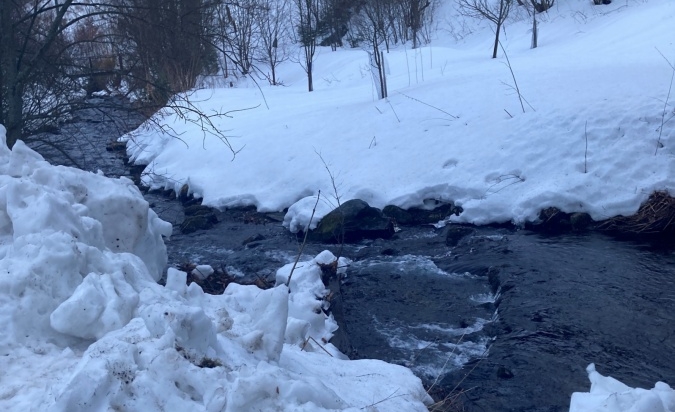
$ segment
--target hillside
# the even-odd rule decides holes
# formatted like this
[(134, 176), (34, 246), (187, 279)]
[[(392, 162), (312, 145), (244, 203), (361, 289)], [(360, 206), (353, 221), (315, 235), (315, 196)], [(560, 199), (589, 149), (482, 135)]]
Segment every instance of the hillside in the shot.
[(675, 5), (666, 0), (616, 2), (606, 6), (595, 6), (584, 0), (560, 0), (551, 10), (539, 16), (539, 48), (530, 49), (531, 22), (524, 10), (515, 8), (501, 38), (523, 100), (523, 112), (503, 50), (491, 60), (492, 28), (485, 22), (461, 17), (449, 2), (439, 10), (431, 45), (415, 49), (400, 46), (387, 54), (389, 100), (377, 100), (364, 49), (319, 49), (315, 71), (315, 92), (307, 93), (305, 74), (299, 65), (286, 61), (278, 74), (284, 86), (271, 87), (244, 79), (229, 87), (194, 90), (188, 98), (205, 112), (232, 111), (229, 116), (214, 120), (216, 127), (225, 133), (237, 156), (221, 141), (193, 124), (169, 114), (170, 134), (143, 128), (129, 135), (128, 151), (136, 162), (149, 164), (143, 182), (153, 187), (180, 188), (185, 184), (208, 205), (219, 207), (254, 205), (261, 211), (281, 211), (307, 195), (333, 193), (330, 178), (318, 153), (335, 176), (340, 199), (360, 198), (379, 208), (391, 203), (402, 207), (421, 206), (430, 201), (455, 202), (466, 210), (455, 221), (479, 224), (511, 221), (517, 224), (536, 219), (540, 210), (553, 205), (567, 212), (588, 212), (595, 220), (634, 213), (652, 191), (675, 189), (672, 157), (674, 152), (673, 98), (666, 103), (673, 70), (664, 57), (675, 60), (672, 30)]

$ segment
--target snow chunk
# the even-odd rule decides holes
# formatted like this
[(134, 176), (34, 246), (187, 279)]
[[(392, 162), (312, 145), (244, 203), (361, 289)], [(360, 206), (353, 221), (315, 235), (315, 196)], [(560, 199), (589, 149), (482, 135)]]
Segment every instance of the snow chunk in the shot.
[[(310, 230), (315, 229), (322, 218), (333, 210), (335, 207), (321, 198), (317, 204), (317, 196), (309, 196), (299, 200), (289, 207), (287, 212), (284, 217), (283, 226), (287, 228), (293, 233), (307, 230), (308, 226)], [(311, 215), (314, 210), (314, 216)]]
[(204, 280), (214, 273), (214, 269), (209, 265), (198, 265), (192, 270), (191, 274), (195, 277), (200, 280)]
[[(317, 342), (328, 342), (337, 328), (337, 324), (331, 315), (326, 316), (325, 312), (328, 308), (327, 303), (323, 300), (329, 293), (321, 279), (322, 272), (320, 265), (332, 264), (337, 259), (330, 251), (323, 251), (310, 261), (300, 263), (296, 266), (291, 279), (289, 302), (289, 317), (293, 319), (287, 332), (286, 339), (288, 343), (302, 344), (307, 338), (311, 337)], [(276, 285), (286, 285), (294, 264), (288, 264), (277, 270), (276, 279)], [(350, 263), (348, 259), (341, 257), (338, 263), (339, 270), (344, 273), (344, 268)], [(339, 353), (332, 345), (328, 345), (332, 352)]]
[(124, 279), (123, 275), (119, 271), (111, 274), (102, 274), (90, 273), (76, 289), (71, 296), (54, 310), (50, 316), (51, 326), (59, 332), (86, 339), (100, 338), (109, 332), (118, 329), (131, 320), (133, 312), (138, 303), (138, 295), (131, 286)]
[(574, 393), (571, 399), (570, 412), (675, 412), (675, 391), (670, 386), (663, 382), (657, 382), (652, 390), (637, 388), (632, 388), (613, 378), (604, 376), (597, 372), (594, 364), (590, 364), (587, 369), (591, 386), (590, 393)]

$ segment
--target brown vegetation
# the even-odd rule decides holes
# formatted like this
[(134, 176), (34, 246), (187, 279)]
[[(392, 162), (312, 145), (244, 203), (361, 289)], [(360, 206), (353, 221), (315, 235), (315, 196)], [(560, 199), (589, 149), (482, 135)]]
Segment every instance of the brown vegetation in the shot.
[(658, 191), (651, 194), (645, 203), (642, 204), (636, 214), (629, 216), (618, 216), (607, 220), (601, 223), (598, 227), (599, 230), (605, 231), (626, 236), (649, 237), (659, 236), (668, 237), (675, 234), (675, 198), (670, 195), (667, 191)]
[(215, 269), (214, 273), (204, 279), (200, 279), (191, 273), (197, 266), (191, 263), (183, 263), (176, 269), (187, 272), (187, 284), (196, 283), (202, 288), (205, 293), (213, 295), (221, 295), (230, 283), (235, 283), (245, 285), (254, 285), (262, 289), (268, 289), (274, 286), (274, 282), (259, 276), (252, 280), (247, 280), (243, 281), (235, 276), (228, 273), (224, 266)]

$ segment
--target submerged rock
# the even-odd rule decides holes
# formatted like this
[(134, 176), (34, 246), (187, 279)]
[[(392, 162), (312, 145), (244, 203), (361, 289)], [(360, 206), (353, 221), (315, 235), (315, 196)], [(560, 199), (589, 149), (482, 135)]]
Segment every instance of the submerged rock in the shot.
[(452, 247), (457, 246), (461, 239), (474, 233), (475, 231), (473, 228), (464, 226), (456, 225), (455, 224), (446, 226), (445, 230), (445, 242), (447, 246)]

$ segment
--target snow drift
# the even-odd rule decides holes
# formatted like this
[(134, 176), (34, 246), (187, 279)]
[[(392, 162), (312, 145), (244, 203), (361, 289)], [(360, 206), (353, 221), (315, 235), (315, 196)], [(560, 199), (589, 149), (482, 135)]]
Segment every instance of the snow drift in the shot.
[[(186, 273), (169, 268), (165, 287), (157, 284), (167, 261), (163, 238), (171, 234), (171, 225), (158, 218), (129, 179), (114, 179), (66, 167), (53, 167), (19, 141), (10, 151), (5, 144), (4, 128), (0, 127), (0, 324), (0, 409), (10, 411), (36, 410), (73, 412), (120, 410), (164, 411), (247, 411), (254, 410), (309, 411), (359, 410), (380, 400), (382, 410), (425, 411), (429, 398), (418, 379), (406, 368), (373, 360), (349, 361), (327, 342), (336, 328), (335, 322), (321, 310), (321, 298), (327, 293), (321, 282), (319, 265), (335, 258), (326, 251), (296, 270), (290, 290), (283, 285), (267, 290), (233, 284), (220, 296), (207, 295), (195, 284), (186, 287)], [(289, 276), (290, 266), (279, 269), (280, 283)]]

